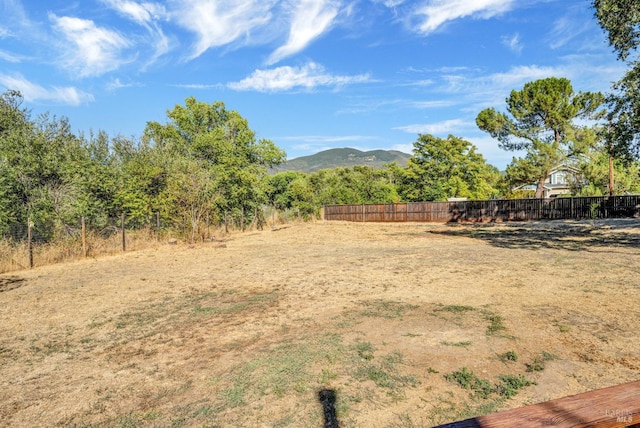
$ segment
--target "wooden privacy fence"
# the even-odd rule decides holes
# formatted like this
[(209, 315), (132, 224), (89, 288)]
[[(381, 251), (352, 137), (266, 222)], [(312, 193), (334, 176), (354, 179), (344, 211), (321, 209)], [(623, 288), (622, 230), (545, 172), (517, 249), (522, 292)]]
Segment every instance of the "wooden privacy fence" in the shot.
[(324, 219), (360, 222), (486, 222), (519, 221), (554, 219), (583, 219), (629, 217), (640, 217), (640, 195), (629, 196), (585, 197), (537, 199), (496, 200), (441, 202), (419, 202), (388, 204), (328, 205), (324, 206)]

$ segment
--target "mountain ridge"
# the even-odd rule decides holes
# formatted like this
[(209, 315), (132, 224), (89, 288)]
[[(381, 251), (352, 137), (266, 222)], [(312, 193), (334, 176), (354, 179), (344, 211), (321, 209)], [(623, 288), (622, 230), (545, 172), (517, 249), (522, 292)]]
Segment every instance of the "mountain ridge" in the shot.
[(385, 164), (395, 162), (404, 167), (411, 155), (400, 151), (392, 150), (377, 150), (363, 151), (351, 148), (335, 148), (318, 152), (312, 155), (303, 156), (288, 160), (284, 163), (272, 169), (272, 173), (287, 171), (295, 171), (309, 173), (325, 169), (340, 167), (366, 166), (370, 166), (374, 168), (381, 168)]

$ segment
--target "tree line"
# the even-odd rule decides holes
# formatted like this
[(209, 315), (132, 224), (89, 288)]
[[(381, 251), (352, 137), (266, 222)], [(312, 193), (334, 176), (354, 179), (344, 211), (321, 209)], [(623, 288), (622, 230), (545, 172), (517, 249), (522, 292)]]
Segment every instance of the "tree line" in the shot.
[[(495, 138), (503, 149), (525, 154), (514, 158), (503, 173), (488, 163), (472, 143), (450, 134), (446, 139), (420, 133), (413, 145), (413, 154), (407, 165), (388, 164), (379, 169), (363, 166), (327, 169), (313, 173), (290, 172), (268, 174), (269, 169), (285, 161), (287, 155), (269, 139), (257, 139), (246, 120), (236, 111), (228, 110), (223, 102), (205, 103), (191, 97), (167, 112), (167, 123), (148, 122), (140, 138), (112, 137), (101, 131), (87, 135), (73, 133), (68, 119), (45, 113), (34, 118), (23, 105), (23, 96), (13, 89), (0, 94), (0, 236), (12, 236), (29, 221), (39, 228), (47, 240), (63, 236), (66, 227), (83, 217), (89, 225), (102, 225), (109, 219), (125, 213), (130, 224), (144, 226), (159, 212), (164, 223), (194, 238), (208, 225), (261, 226), (265, 221), (265, 206), (305, 218), (317, 215), (324, 204), (385, 203), (443, 200), (453, 197), (481, 199), (541, 196), (544, 182), (552, 168), (569, 161), (584, 179), (574, 187), (574, 195), (593, 196), (611, 193), (640, 192), (638, 153), (640, 144), (640, 61), (636, 56), (640, 38), (640, 4), (623, 0), (594, 0), (597, 19), (620, 58), (630, 69), (608, 94), (574, 91), (569, 79), (552, 77), (527, 83), (507, 96), (505, 111), (494, 108), (482, 110), (475, 119), (479, 128)], [(519, 185), (536, 184), (535, 195), (514, 191)]]
[[(285, 161), (286, 154), (270, 140), (256, 138), (246, 119), (220, 102), (208, 104), (191, 97), (167, 112), (167, 123), (148, 122), (142, 136), (136, 140), (120, 136), (110, 137), (102, 131), (88, 136), (74, 134), (67, 119), (44, 114), (32, 119), (19, 92), (8, 91), (0, 96), (0, 234), (7, 236), (30, 221), (38, 227), (46, 240), (64, 236), (67, 226), (77, 224), (82, 216), (89, 226), (99, 226), (124, 213), (129, 224), (143, 226), (155, 221), (155, 212), (160, 215), (164, 224), (181, 231), (194, 240), (208, 225), (222, 225), (242, 228), (262, 225), (265, 221), (265, 207), (306, 219), (317, 216), (322, 205), (385, 203), (444, 200), (454, 197), (479, 200), (535, 196), (512, 190), (519, 184), (537, 183), (539, 189), (551, 168), (570, 158), (586, 180), (587, 186), (576, 185), (574, 195), (594, 196), (607, 193), (610, 155), (600, 122), (576, 125), (575, 120), (602, 119), (604, 98), (601, 94), (575, 93), (568, 79), (548, 78), (529, 83), (520, 91), (513, 91), (507, 99), (507, 113), (501, 113), (492, 108), (478, 113), (478, 126), (492, 135), (506, 150), (524, 150), (527, 156), (514, 159), (504, 172), (489, 164), (472, 143), (453, 135), (443, 138), (421, 133), (413, 144), (413, 154), (405, 167), (392, 162), (378, 169), (366, 166), (327, 169), (312, 173), (288, 171), (270, 174), (268, 169)], [(616, 192), (640, 191), (639, 165), (622, 158), (615, 160)]]
[(0, 235), (13, 235), (30, 220), (47, 240), (64, 235), (66, 225), (77, 224), (82, 216), (89, 226), (103, 225), (111, 218), (126, 214), (128, 223), (141, 226), (150, 222), (155, 213), (159, 213), (164, 223), (195, 237), (205, 225), (225, 223), (242, 227), (262, 221), (262, 207), (266, 202), (264, 189), (266, 169), (285, 160), (285, 153), (269, 140), (256, 138), (247, 121), (236, 111), (228, 110), (222, 102), (207, 104), (191, 98), (167, 112), (167, 123), (148, 122), (142, 137), (136, 140), (119, 136), (111, 138), (104, 131), (86, 136), (74, 134), (67, 119), (44, 114), (34, 118), (24, 106), (21, 93), (9, 90), (0, 96)]

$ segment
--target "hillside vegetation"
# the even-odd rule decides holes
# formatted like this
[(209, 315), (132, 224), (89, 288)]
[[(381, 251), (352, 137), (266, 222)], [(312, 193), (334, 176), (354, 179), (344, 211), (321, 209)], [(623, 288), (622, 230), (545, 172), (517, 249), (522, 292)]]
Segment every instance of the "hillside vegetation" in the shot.
[(375, 168), (381, 168), (386, 164), (395, 162), (400, 166), (406, 166), (411, 155), (399, 151), (391, 150), (380, 150), (362, 151), (351, 148), (336, 148), (322, 151), (312, 155), (300, 157), (288, 160), (281, 164), (271, 170), (272, 173), (284, 171), (295, 171), (309, 173), (325, 169), (340, 167), (367, 166)]

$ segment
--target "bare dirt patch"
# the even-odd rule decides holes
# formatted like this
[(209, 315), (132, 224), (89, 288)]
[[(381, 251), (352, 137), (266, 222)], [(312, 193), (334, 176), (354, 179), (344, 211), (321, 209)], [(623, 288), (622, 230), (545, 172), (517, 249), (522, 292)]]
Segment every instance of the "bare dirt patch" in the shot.
[(588, 222), (564, 222), (458, 225), (319, 222), (233, 236), (224, 245), (171, 246), (0, 275), (0, 426), (194, 426), (322, 426), (322, 410), (316, 394), (322, 388), (335, 389), (341, 427), (428, 426), (640, 379), (639, 307), (640, 221), (620, 220), (594, 225)]

